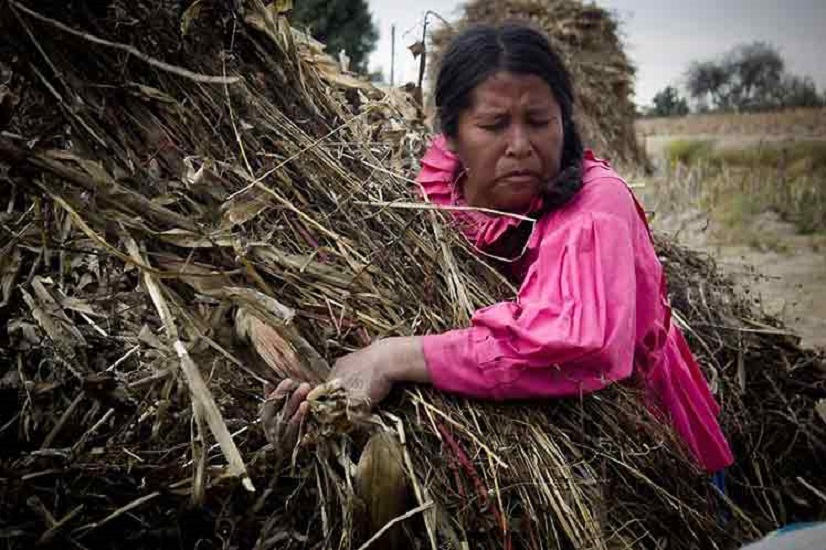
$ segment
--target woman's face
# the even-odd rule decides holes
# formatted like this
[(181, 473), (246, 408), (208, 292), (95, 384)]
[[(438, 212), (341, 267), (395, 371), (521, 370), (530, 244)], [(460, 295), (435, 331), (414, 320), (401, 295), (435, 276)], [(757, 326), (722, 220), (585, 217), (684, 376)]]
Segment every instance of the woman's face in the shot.
[(517, 212), (526, 210), (531, 202), (560, 171), (564, 136), (561, 109), (547, 83), (538, 76), (498, 72), (486, 79), (473, 90), (470, 106), (459, 115), (457, 136), (448, 142), (460, 159), (467, 173), (462, 190), (465, 199), (470, 206)]

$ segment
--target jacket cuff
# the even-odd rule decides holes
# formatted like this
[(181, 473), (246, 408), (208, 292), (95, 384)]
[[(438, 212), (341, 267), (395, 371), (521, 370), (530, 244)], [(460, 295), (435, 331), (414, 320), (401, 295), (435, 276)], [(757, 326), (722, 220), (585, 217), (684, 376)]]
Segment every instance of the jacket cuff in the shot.
[(431, 382), (439, 390), (475, 397), (486, 398), (495, 398), (493, 388), (495, 384), (486, 377), (475, 356), (474, 329), (460, 329), (433, 335), (427, 335), (423, 337), (423, 351)]

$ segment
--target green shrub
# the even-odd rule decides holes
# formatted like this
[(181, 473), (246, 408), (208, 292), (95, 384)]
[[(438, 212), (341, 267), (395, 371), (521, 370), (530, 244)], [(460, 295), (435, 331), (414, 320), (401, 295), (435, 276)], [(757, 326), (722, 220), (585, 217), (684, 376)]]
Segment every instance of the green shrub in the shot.
[(666, 158), (670, 167), (681, 164), (689, 166), (709, 157), (713, 150), (713, 142), (704, 140), (676, 140), (669, 143), (666, 148)]
[(704, 210), (709, 212), (732, 233), (745, 228), (756, 215), (767, 210), (776, 211), (785, 220), (796, 225), (799, 231), (806, 234), (826, 232), (826, 141), (809, 141), (765, 143), (753, 147), (738, 149), (715, 149), (712, 141), (694, 140), (677, 140), (667, 146), (666, 152), (672, 183), (668, 186), (672, 193), (681, 189), (687, 194)]
[(819, 172), (826, 175), (826, 140), (822, 141), (805, 141), (770, 143), (763, 143), (754, 147), (742, 149), (727, 149), (714, 151), (712, 157), (722, 164), (733, 167), (744, 167), (753, 168), (760, 167), (784, 171), (793, 170), (792, 176), (800, 176)]

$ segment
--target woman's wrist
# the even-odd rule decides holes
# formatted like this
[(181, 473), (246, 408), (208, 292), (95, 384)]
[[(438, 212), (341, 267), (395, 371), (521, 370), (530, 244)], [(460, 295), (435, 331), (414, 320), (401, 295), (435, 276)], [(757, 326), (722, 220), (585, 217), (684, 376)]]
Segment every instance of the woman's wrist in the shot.
[(388, 361), (386, 368), (386, 374), (391, 382), (401, 382), (430, 383), (430, 378), (423, 350), (423, 339), (420, 335), (411, 337), (394, 337), (383, 340), (378, 344), (389, 346)]

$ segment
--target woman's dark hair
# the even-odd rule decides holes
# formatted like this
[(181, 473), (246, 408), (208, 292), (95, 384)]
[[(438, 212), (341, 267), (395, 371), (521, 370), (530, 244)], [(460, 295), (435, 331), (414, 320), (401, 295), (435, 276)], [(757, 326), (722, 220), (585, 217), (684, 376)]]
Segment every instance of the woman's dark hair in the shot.
[(442, 60), (436, 83), (435, 96), (437, 111), (437, 121), (441, 131), (448, 137), (456, 138), (460, 113), (470, 106), (472, 91), (486, 79), (497, 72), (505, 71), (517, 74), (538, 76), (547, 83), (561, 108), (564, 137), (560, 176), (543, 193), (545, 209), (555, 209), (571, 199), (582, 186), (581, 166), (583, 151), (582, 141), (573, 118), (574, 96), (570, 74), (561, 59), (541, 32), (525, 24), (512, 22), (499, 25), (478, 25), (466, 29), (452, 40)]

